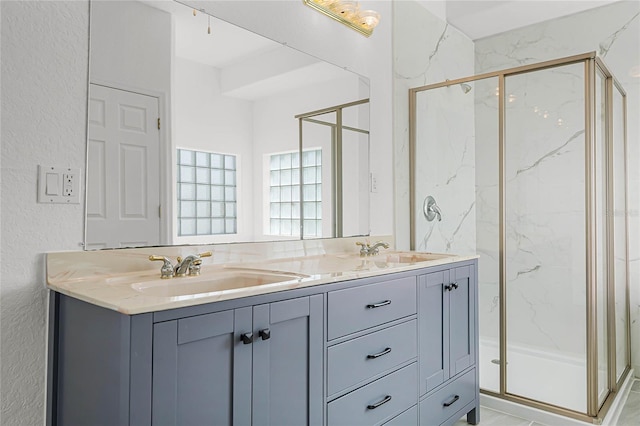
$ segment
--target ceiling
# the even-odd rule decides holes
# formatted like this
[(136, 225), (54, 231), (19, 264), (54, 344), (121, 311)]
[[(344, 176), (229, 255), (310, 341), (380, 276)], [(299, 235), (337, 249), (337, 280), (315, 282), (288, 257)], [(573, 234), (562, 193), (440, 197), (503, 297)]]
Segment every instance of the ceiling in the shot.
[[(330, 64), (237, 26), (208, 15), (200, 10), (194, 14), (193, 9), (175, 1), (141, 0), (146, 5), (169, 13), (173, 16), (174, 52), (176, 57), (217, 68), (222, 74), (222, 78), (227, 84), (221, 83), (221, 89), (226, 96), (249, 100), (253, 100), (318, 83), (341, 79), (351, 74), (343, 69)], [(201, 0), (179, 0), (197, 7), (201, 6)]]
[(423, 6), (458, 29), (470, 38), (475, 40), (544, 21), (570, 15), (612, 3), (619, 0), (505, 0), (501, 1), (481, 0), (419, 0)]

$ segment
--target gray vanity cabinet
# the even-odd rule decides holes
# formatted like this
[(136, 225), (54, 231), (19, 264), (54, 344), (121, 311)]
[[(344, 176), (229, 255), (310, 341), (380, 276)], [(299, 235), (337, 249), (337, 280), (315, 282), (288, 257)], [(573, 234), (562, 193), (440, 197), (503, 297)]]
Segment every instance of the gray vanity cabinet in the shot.
[(287, 300), (253, 307), (253, 327), (254, 331), (252, 380), (252, 424), (277, 426), (296, 425), (323, 425), (323, 295), (313, 295), (309, 297)]
[(323, 299), (319, 295), (162, 322), (154, 325), (153, 361), (153, 388), (152, 419), (153, 425), (283, 425), (322, 424), (322, 350), (323, 336), (322, 317)]
[(451, 425), (466, 413), (468, 422), (477, 424), (479, 417), (477, 326), (477, 260), (465, 261), (379, 276), (359, 278), (310, 287), (128, 316), (60, 293), (51, 292), (47, 397), (47, 425), (186, 425), (282, 426), (289, 425)]
[[(420, 378), (419, 391), (421, 396), (428, 395), (420, 404), (420, 423), (428, 425), (440, 425), (459, 412), (466, 413), (463, 409), (467, 409), (471, 404), (476, 404), (479, 397), (477, 389), (478, 375), (474, 367), (477, 358), (476, 337), (476, 294), (475, 267), (463, 266), (421, 275), (418, 280), (420, 353), (419, 374)], [(475, 410), (467, 418), (472, 423), (477, 423)]]
[(158, 323), (153, 325), (153, 356), (152, 421), (154, 425), (199, 425), (210, 424), (231, 425), (235, 419), (239, 424), (251, 424), (251, 346), (243, 344), (239, 339), (242, 333), (251, 331), (251, 307), (243, 308)]

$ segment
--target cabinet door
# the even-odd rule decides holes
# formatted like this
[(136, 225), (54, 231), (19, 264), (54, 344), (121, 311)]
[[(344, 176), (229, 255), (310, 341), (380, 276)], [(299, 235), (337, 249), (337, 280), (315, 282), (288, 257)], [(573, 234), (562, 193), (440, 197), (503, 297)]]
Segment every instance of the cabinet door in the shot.
[(253, 327), (255, 339), (253, 345), (253, 425), (294, 426), (322, 424), (323, 400), (322, 374), (323, 364), (323, 295), (313, 296), (260, 305), (253, 307)]
[(154, 324), (153, 360), (153, 385), (152, 420), (154, 425), (196, 425), (213, 424), (217, 425), (250, 424), (251, 414), (251, 345), (241, 343), (240, 333), (251, 331), (251, 308), (244, 308)]
[(449, 315), (444, 308), (448, 302), (448, 291), (444, 291), (444, 286), (449, 283), (449, 271), (446, 270), (424, 275), (419, 277), (419, 311), (420, 379), (420, 395), (424, 394), (447, 380), (449, 376), (449, 359), (448, 355), (449, 339)]
[(450, 269), (450, 281), (454, 286), (451, 291), (447, 291), (449, 298), (449, 334), (450, 338), (449, 349), (449, 360), (450, 376), (454, 376), (472, 365), (475, 361), (475, 325), (474, 321), (475, 315), (475, 293), (473, 270), (470, 266)]

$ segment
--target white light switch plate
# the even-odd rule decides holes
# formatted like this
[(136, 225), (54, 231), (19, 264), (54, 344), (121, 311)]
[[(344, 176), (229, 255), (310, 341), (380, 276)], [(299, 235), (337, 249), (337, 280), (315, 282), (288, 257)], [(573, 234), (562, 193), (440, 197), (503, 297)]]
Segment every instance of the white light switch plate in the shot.
[(79, 194), (80, 192), (80, 184), (81, 170), (77, 169), (39, 165), (38, 168), (38, 203), (46, 203), (79, 204), (80, 200)]

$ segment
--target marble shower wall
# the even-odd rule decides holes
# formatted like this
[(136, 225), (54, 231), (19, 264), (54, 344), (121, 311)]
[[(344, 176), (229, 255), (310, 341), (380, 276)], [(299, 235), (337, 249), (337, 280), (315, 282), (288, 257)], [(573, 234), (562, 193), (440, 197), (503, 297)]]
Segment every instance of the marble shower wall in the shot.
[[(610, 5), (477, 40), (475, 44), (476, 74), (588, 52), (596, 50), (627, 91), (628, 113), (629, 222), (631, 305), (632, 365), (640, 373), (640, 239), (636, 237), (640, 231), (640, 131), (637, 118), (640, 114), (640, 78), (638, 78), (640, 62), (640, 1), (621, 1)], [(518, 225), (509, 229), (509, 254), (519, 258), (509, 276), (518, 291), (514, 297), (519, 297), (519, 309), (529, 314), (510, 317), (511, 325), (527, 332), (527, 340), (531, 337), (535, 343), (564, 352), (578, 353), (583, 343), (577, 336), (566, 340), (572, 326), (578, 327), (578, 314), (584, 301), (584, 290), (577, 282), (585, 277), (571, 275), (570, 282), (561, 290), (551, 286), (534, 285), (527, 280), (541, 282), (561, 276), (571, 269), (577, 274), (582, 266), (577, 259), (566, 257), (566, 250), (573, 244), (578, 244), (571, 250), (580, 250), (579, 241), (569, 236), (579, 219), (570, 214), (576, 193), (566, 188), (562, 192), (548, 197), (550, 203), (567, 203), (565, 213), (555, 215), (551, 221), (552, 226), (540, 226), (543, 217), (530, 220), (537, 207), (530, 199), (523, 217), (516, 209), (511, 212)], [(583, 139), (578, 123), (559, 115), (558, 107), (563, 107), (559, 94), (552, 96), (552, 110), (546, 107), (549, 119), (557, 125), (559, 119), (563, 119), (564, 134), (546, 140), (537, 151), (527, 150), (529, 154), (516, 154), (521, 164), (536, 164), (539, 176), (552, 177), (560, 186), (566, 181), (565, 176), (577, 176), (582, 163), (573, 147)], [(554, 315), (550, 309), (556, 297), (573, 300), (567, 309), (576, 311), (574, 324), (563, 325), (553, 321)], [(492, 206), (482, 204), (482, 192), (479, 188), (477, 211), (479, 229), (483, 220), (493, 217)], [(478, 236), (478, 248), (492, 244), (492, 233), (480, 232)], [(495, 310), (490, 300), (485, 300), (480, 313)], [(557, 233), (562, 222), (569, 227)], [(559, 255), (553, 259), (550, 255), (557, 248)], [(550, 246), (540, 245), (546, 236)], [(543, 105), (528, 105), (532, 112), (534, 107)], [(580, 327), (574, 334), (583, 334)], [(533, 173), (533, 169), (519, 174)], [(567, 200), (560, 196), (566, 194)]]
[[(419, 143), (417, 188), (418, 192), (416, 249), (439, 252), (450, 252), (462, 254), (475, 253), (475, 147), (473, 121), (473, 92), (465, 94), (459, 85), (427, 92), (420, 95), (418, 134)], [(394, 99), (395, 179), (395, 218), (409, 218), (409, 108), (408, 89), (442, 81), (474, 75), (473, 57), (474, 47), (471, 40), (414, 1), (393, 1)], [(442, 221), (427, 222), (422, 212), (422, 202), (427, 195), (434, 196), (442, 211)], [(409, 220), (396, 220), (396, 245), (400, 248), (409, 248)]]

